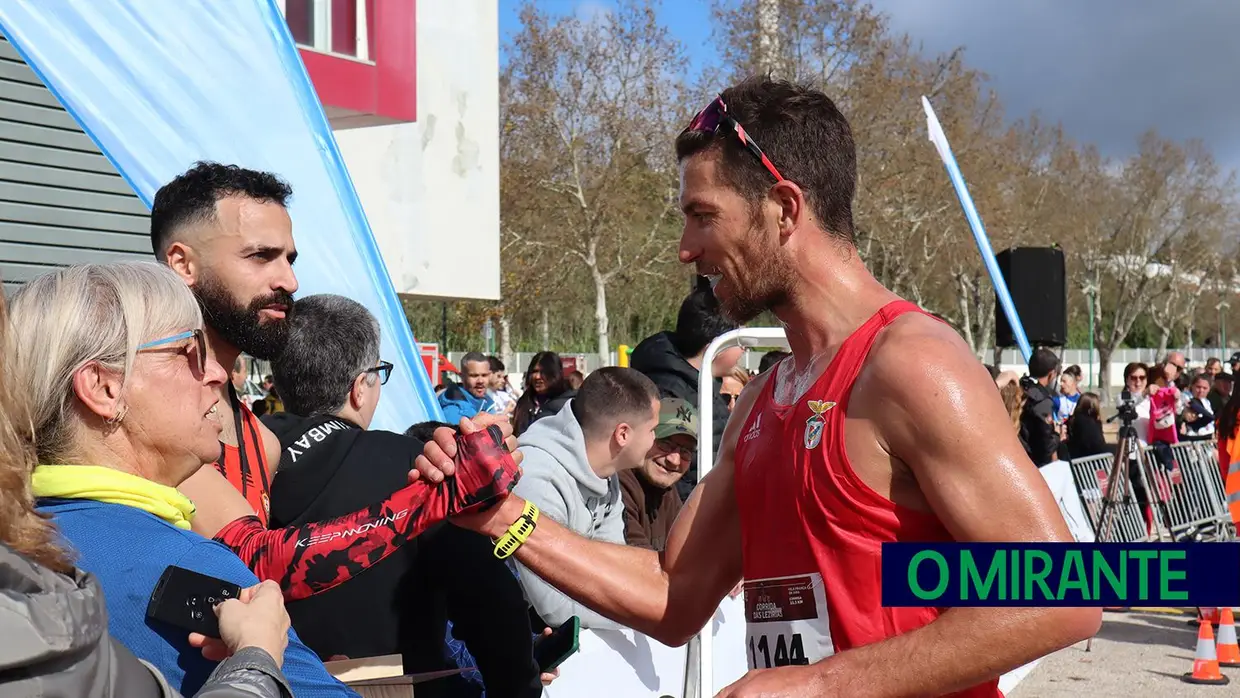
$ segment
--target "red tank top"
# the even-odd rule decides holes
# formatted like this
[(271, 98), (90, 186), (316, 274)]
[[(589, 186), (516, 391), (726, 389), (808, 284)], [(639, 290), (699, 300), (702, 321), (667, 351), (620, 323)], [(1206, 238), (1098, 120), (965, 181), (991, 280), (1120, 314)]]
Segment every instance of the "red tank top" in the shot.
[[(742, 542), (748, 636), (746, 648), (750, 669), (813, 663), (831, 655), (908, 632), (936, 619), (939, 608), (883, 608), (881, 602), (881, 543), (901, 541), (949, 541), (953, 539), (936, 516), (897, 505), (868, 487), (854, 472), (845, 451), (844, 434), (849, 394), (878, 333), (901, 314), (922, 311), (910, 302), (898, 301), (886, 305), (848, 338), (818, 381), (794, 405), (781, 405), (774, 400), (775, 374), (767, 380), (740, 434), (735, 453), (735, 486), (742, 525)], [(997, 679), (954, 695), (976, 698), (1000, 696)]]
[(269, 511), (270, 474), (257, 418), (247, 406), (234, 396), (232, 404), (235, 416), (234, 422), (240, 447), (222, 443), (222, 458), (214, 464), (217, 469), (244, 497), (258, 516), (264, 527), (268, 525)]

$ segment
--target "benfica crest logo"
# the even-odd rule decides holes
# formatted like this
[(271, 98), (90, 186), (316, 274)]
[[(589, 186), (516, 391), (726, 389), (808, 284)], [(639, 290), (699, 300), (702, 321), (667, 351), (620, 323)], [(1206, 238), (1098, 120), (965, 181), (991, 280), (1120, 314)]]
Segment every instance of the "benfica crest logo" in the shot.
[(807, 402), (807, 405), (813, 413), (807, 420), (804, 436), (804, 444), (806, 449), (812, 449), (817, 447), (821, 441), (825, 425), (824, 414), (837, 404), (833, 402), (813, 400)]

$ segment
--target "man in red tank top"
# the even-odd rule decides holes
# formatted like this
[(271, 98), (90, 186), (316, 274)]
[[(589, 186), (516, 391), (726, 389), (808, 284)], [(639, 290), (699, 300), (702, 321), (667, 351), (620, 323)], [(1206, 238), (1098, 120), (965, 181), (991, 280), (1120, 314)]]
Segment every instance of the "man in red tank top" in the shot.
[[(677, 141), (684, 223), (679, 258), (710, 279), (723, 310), (743, 324), (769, 308), (784, 323), (793, 355), (748, 385), (731, 415), (716, 465), (695, 491), (675, 523), (664, 554), (585, 541), (542, 519), (514, 552), (519, 561), (586, 606), (668, 644), (681, 644), (704, 627), (730, 588), (745, 579), (750, 672), (722, 696), (998, 696), (999, 675), (1094, 634), (1102, 619), (1098, 609), (884, 608), (881, 604), (881, 543), (892, 541), (1073, 541), (1051, 493), (1018, 441), (988, 372), (951, 328), (885, 289), (864, 266), (854, 242), (855, 151), (848, 123), (825, 94), (782, 83), (753, 78), (729, 89), (698, 115)], [(525, 504), (512, 496), (490, 512), (460, 520), (460, 524), (500, 537), (520, 515)], [(429, 463), (441, 462), (454, 448), (446, 433), (423, 454)]]

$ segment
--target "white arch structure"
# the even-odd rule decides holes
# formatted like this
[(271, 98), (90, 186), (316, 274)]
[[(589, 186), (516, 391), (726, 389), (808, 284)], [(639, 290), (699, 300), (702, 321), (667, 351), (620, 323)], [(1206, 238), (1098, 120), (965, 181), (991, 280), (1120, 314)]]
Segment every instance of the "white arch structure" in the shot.
[[(713, 451), (713, 424), (714, 376), (710, 368), (714, 359), (720, 351), (739, 345), (747, 349), (764, 348), (789, 350), (784, 330), (780, 328), (741, 328), (717, 337), (707, 348), (703, 356), (699, 378), (698, 449), (698, 482), (702, 481), (713, 467), (715, 455)], [(708, 622), (706, 629), (697, 636), (700, 647), (699, 682), (701, 697), (712, 696), (724, 686), (714, 686), (714, 639)], [(743, 675), (748, 668), (740, 668), (739, 675)]]

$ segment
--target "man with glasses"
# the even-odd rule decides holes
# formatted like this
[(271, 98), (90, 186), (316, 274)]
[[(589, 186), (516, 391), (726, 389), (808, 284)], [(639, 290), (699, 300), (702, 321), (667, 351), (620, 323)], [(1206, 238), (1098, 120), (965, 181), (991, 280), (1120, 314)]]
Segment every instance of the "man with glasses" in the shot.
[[(320, 656), (370, 657), (401, 653), (407, 673), (455, 669), (444, 653), (445, 621), (451, 618), (455, 636), (464, 641), (477, 663), (489, 693), (505, 696), (541, 696), (538, 670), (533, 661), (531, 628), (520, 585), (502, 560), (495, 558), (489, 538), (446, 524), (431, 527), (360, 574), (361, 559), (382, 553), (382, 546), (368, 544), (369, 529), (393, 527), (412, 512), (375, 507), (374, 523), (333, 534), (358, 545), (358, 554), (336, 556), (329, 564), (353, 570), (334, 589), (286, 604), (293, 626), (303, 641)], [(368, 429), (394, 365), (379, 358), (380, 330), (377, 320), (361, 304), (339, 295), (319, 294), (298, 299), (294, 305), (285, 348), (272, 364), (275, 381), (280, 385), (287, 412), (262, 419), (281, 442), (280, 468), (271, 489), (271, 525), (280, 529), (333, 520), (385, 500), (407, 484), (410, 465), (423, 448), (422, 442), (405, 435)], [(435, 695), (461, 680), (455, 678), (417, 693)], [(408, 594), (419, 599), (419, 603), (403, 603)]]
[[(793, 357), (748, 384), (727, 425), (719, 458), (680, 512), (663, 553), (590, 541), (532, 512), (514, 495), (483, 514), (459, 518), (458, 523), (498, 537), (516, 523), (519, 537), (510, 547), (518, 560), (584, 607), (671, 645), (681, 644), (709, 625), (718, 605), (741, 578), (746, 596), (749, 673), (718, 696), (950, 695), (997, 698), (999, 675), (1095, 634), (1102, 620), (1098, 608), (886, 608), (882, 602), (882, 544), (893, 541), (1074, 541), (1047, 484), (1026, 456), (988, 373), (957, 332), (882, 286), (864, 265), (854, 237), (855, 150), (849, 124), (825, 94), (790, 84), (756, 77), (726, 90), (694, 119), (676, 141), (684, 224), (678, 257), (709, 278), (723, 309), (739, 324), (770, 310), (784, 324)], [(446, 433), (436, 433), (425, 458), (437, 464), (456, 449)], [(875, 186), (898, 186), (899, 172)]]
[(640, 466), (618, 473), (624, 507), (625, 540), (628, 545), (662, 551), (665, 547), (671, 527), (682, 507), (682, 501), (675, 487), (689, 467), (697, 452), (697, 412), (689, 402), (676, 398), (662, 398), (660, 408), (658, 425), (655, 430), (656, 440)]

